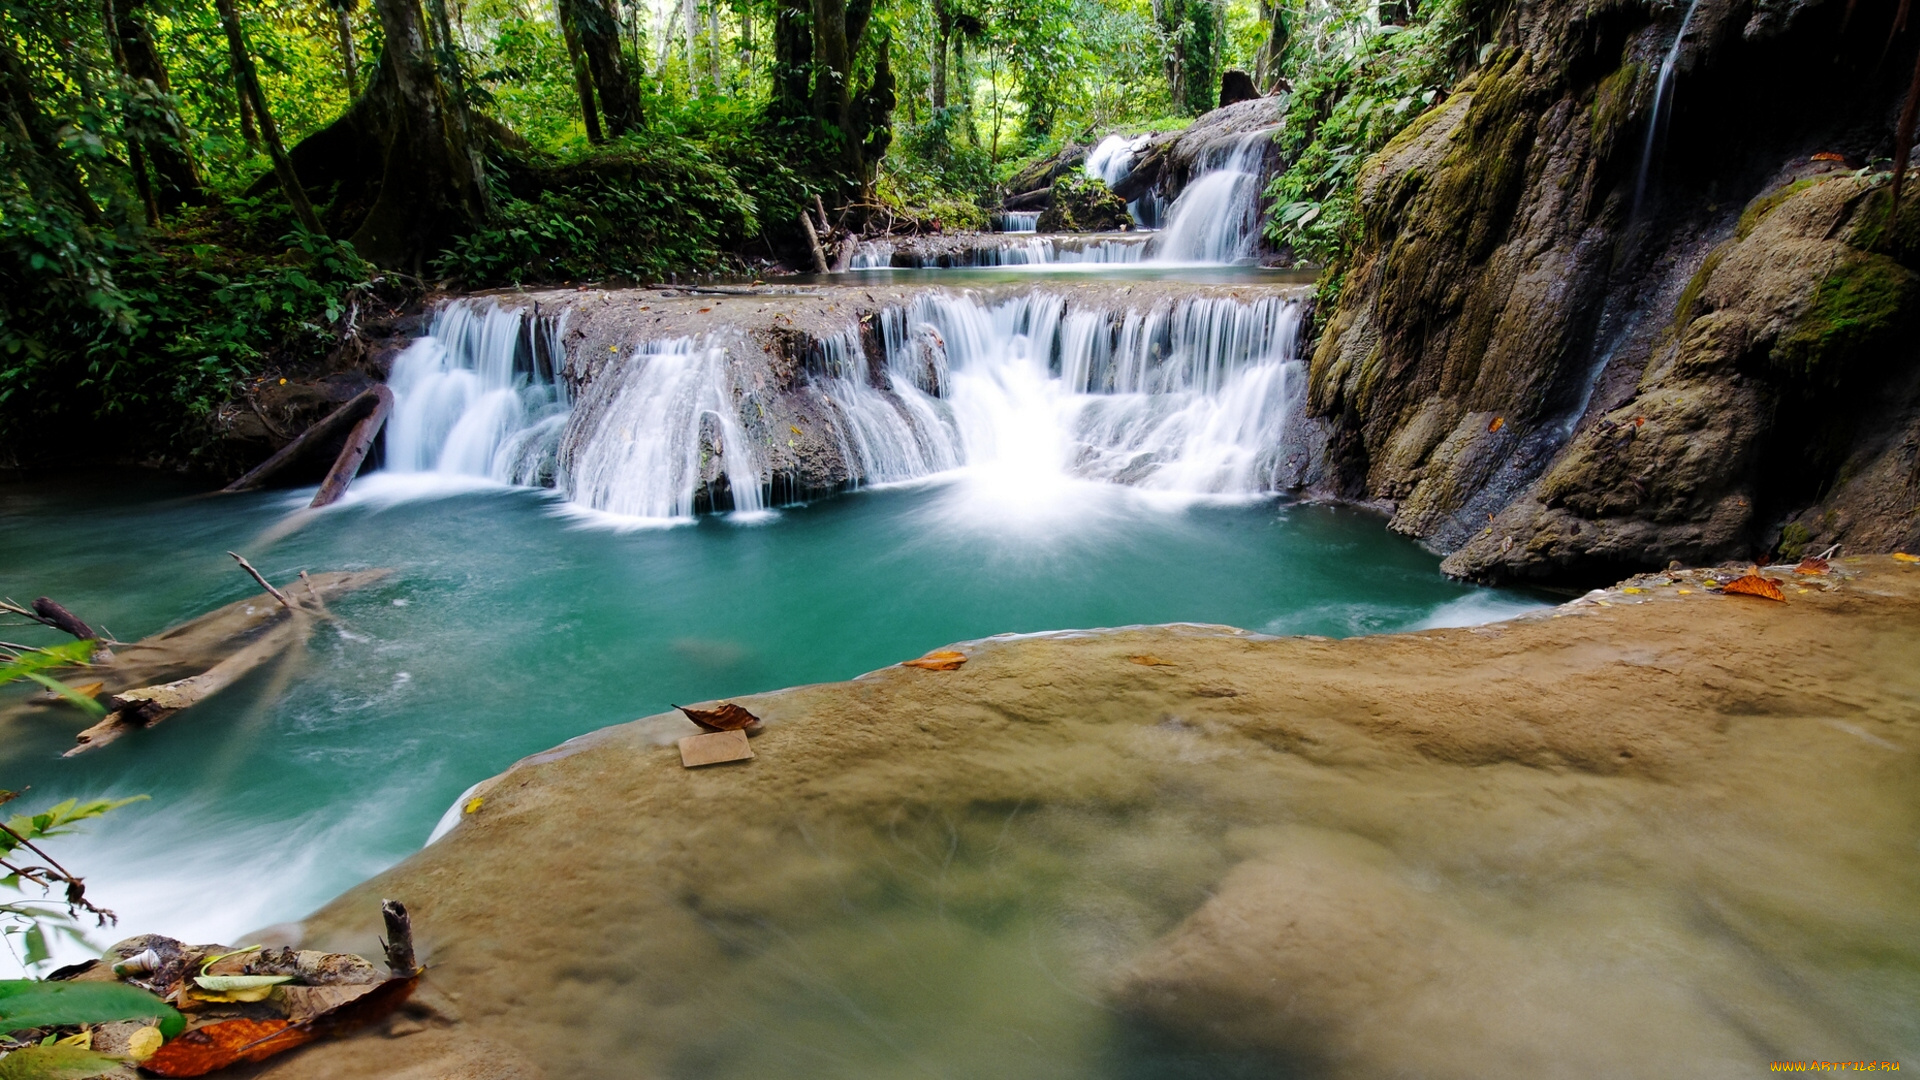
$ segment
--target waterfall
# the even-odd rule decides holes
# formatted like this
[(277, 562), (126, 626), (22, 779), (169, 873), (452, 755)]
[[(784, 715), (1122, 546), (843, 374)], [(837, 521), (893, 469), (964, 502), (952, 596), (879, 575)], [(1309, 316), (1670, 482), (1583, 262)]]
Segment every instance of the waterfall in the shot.
[(734, 510), (753, 511), (764, 507), (762, 478), (766, 469), (735, 408), (736, 384), (727, 345), (722, 341), (683, 338), (628, 347), (594, 378), (568, 426), (567, 445), (572, 448), (565, 487), (571, 501), (593, 509), (638, 518), (685, 518), (706, 507), (695, 505), (704, 484), (716, 503), (723, 488)]
[(1275, 129), (1264, 128), (1239, 136), (1227, 144), (1210, 148), (1196, 165), (1196, 172), (1168, 210), (1165, 228), (1155, 239), (1151, 261), (1173, 263), (1234, 263), (1252, 258), (1259, 227), (1258, 207), (1267, 146)]
[(556, 374), (562, 319), (530, 319), (492, 303), (460, 299), (439, 309), (426, 335), (412, 342), (395, 360), (389, 379), (396, 405), (386, 428), (386, 470), (401, 473), (432, 473), (488, 479), (508, 484), (549, 486), (556, 482), (556, 452), (569, 410), (565, 389)]
[(1297, 301), (1268, 298), (1249, 303), (1223, 298), (1197, 298), (1146, 311), (1072, 308), (1062, 298), (1037, 291), (986, 307), (969, 295), (927, 294), (885, 313), (883, 328), (889, 374), (948, 399), (965, 465), (995, 466), (1031, 477), (1077, 477), (1187, 493), (1252, 494), (1283, 486), (1288, 423), (1304, 403), (1304, 368), (1296, 358), (1302, 308)]
[(993, 240), (947, 250), (915, 251), (909, 248), (898, 249), (889, 241), (869, 241), (859, 244), (848, 267), (852, 269), (1032, 266), (1140, 263), (1143, 259), (1147, 239), (1086, 239), (1065, 235), (1034, 235), (1018, 240)]
[(1031, 233), (1036, 231), (1040, 212), (1036, 211), (1001, 211), (993, 214), (991, 218), (991, 226), (994, 231), (1004, 233)]
[(680, 520), (713, 509), (759, 510), (770, 502), (776, 483), (768, 447), (786, 436), (787, 414), (825, 433), (852, 486), (908, 480), (961, 470), (988, 471), (1029, 486), (1091, 480), (1190, 494), (1255, 494), (1287, 486), (1298, 472), (1291, 422), (1303, 405), (1305, 373), (1297, 355), (1302, 307), (1297, 299), (1200, 297), (1123, 310), (1085, 306), (1041, 289), (989, 303), (970, 293), (924, 293), (878, 313), (880, 355), (869, 356), (855, 328), (814, 340), (796, 383), (766, 398), (762, 346), (741, 330), (618, 346), (568, 369), (585, 384), (570, 404), (555, 371), (560, 324), (474, 300), (449, 303), (395, 364), (388, 468), (556, 487), (579, 507), (635, 518)]
[[(1129, 137), (1110, 135), (1104, 139), (1088, 154), (1084, 167), (1087, 176), (1100, 179), (1111, 188), (1117, 186), (1131, 173), (1134, 161), (1149, 142), (1148, 135)], [(1128, 203), (1128, 209), (1137, 224), (1144, 228), (1155, 228), (1159, 226), (1164, 207), (1157, 192), (1150, 192)]]
[(1680, 52), (1691, 25), (1699, 0), (1690, 1), (1674, 39), (1665, 55), (1659, 70), (1655, 93), (1636, 181), (1630, 217), (1638, 217), (1645, 195), (1652, 163), (1671, 111), (1671, 86), (1674, 79)]

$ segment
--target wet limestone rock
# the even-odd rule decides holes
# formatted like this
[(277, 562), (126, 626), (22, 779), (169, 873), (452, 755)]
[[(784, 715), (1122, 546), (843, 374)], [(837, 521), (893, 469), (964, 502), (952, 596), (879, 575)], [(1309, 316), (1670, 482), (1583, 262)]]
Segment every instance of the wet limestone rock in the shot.
[[(1869, 157), (1905, 87), (1897, 78), (1864, 82), (1819, 73), (1859, 61), (1850, 39), (1809, 60), (1805, 40), (1835, 40), (1836, 4), (1790, 4), (1755, 15), (1742, 5), (1698, 4), (1676, 58), (1693, 111), (1680, 110), (1649, 160), (1646, 133), (1662, 68), (1686, 10), (1552, 1), (1509, 8), (1497, 51), (1363, 168), (1359, 189), (1363, 236), (1345, 268), (1311, 364), (1309, 412), (1333, 423), (1331, 468), (1348, 496), (1376, 502), (1393, 513), (1392, 527), (1454, 557), (1447, 570), (1471, 576), (1590, 584), (1669, 560), (1765, 553), (1784, 523), (1856, 476), (1879, 478), (1813, 515), (1825, 530), (1883, 550), (1906, 529), (1900, 468), (1917, 427), (1901, 377), (1914, 361), (1896, 345), (1884, 366), (1834, 367), (1822, 359), (1864, 337), (1898, 342), (1858, 322), (1908, 303), (1904, 271), (1920, 264), (1857, 237), (1794, 235), (1793, 254), (1739, 245), (1822, 173), (1846, 171), (1832, 156)], [(1854, 399), (1875, 404), (1855, 430), (1827, 423), (1835, 392), (1808, 364), (1846, 373)], [(1856, 189), (1836, 228), (1853, 228), (1867, 194)], [(1706, 392), (1652, 400), (1690, 379)], [(1776, 74), (1789, 66), (1805, 76), (1789, 87)], [(1801, 308), (1829, 313), (1788, 327)], [(1772, 237), (1788, 229), (1792, 214), (1767, 226)]]
[(1079, 174), (1070, 174), (1056, 179), (1052, 185), (1050, 203), (1040, 215), (1036, 227), (1039, 232), (1109, 232), (1130, 228), (1133, 222), (1125, 201), (1114, 195), (1103, 180)]
[[(1872, 247), (1889, 202), (1886, 188), (1868, 179), (1830, 174), (1797, 180), (1754, 201), (1732, 237), (1706, 256), (1673, 312), (1670, 342), (1658, 352), (1631, 397), (1584, 429), (1529, 493), (1508, 506), (1445, 564), (1449, 572), (1472, 577), (1550, 577), (1565, 567), (1713, 561), (1775, 546), (1768, 525), (1836, 472), (1862, 428), (1861, 415), (1876, 406), (1891, 369), (1912, 356), (1901, 338), (1920, 308), (1920, 276)], [(1880, 543), (1896, 546), (1911, 534), (1915, 501), (1866, 516), (1881, 523)], [(1808, 529), (1802, 544), (1833, 533)]]

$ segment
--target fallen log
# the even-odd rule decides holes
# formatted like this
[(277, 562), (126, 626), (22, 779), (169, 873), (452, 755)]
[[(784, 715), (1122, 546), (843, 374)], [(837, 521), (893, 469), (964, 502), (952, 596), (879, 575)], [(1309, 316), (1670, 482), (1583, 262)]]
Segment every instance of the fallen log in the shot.
[(313, 622), (312, 616), (296, 610), (262, 636), (200, 674), (167, 683), (124, 691), (108, 697), (109, 715), (76, 736), (76, 744), (63, 755), (68, 757), (109, 744), (128, 732), (154, 726), (176, 712), (199, 703), (273, 659), (307, 637)]
[(386, 385), (375, 385), (361, 396), (374, 395), (374, 403), (370, 411), (358, 421), (349, 434), (346, 443), (310, 504), (310, 508), (322, 508), (339, 500), (358, 473), (393, 406), (393, 395)]
[[(324, 601), (364, 588), (389, 576), (389, 569), (350, 572), (330, 572), (313, 575), (299, 590), (306, 595), (301, 602), (287, 607), (265, 596), (250, 596), (165, 631), (131, 643), (119, 643), (104, 662), (97, 656), (85, 670), (86, 681), (99, 681), (109, 698), (206, 673), (265, 637), (299, 612), (301, 618), (326, 617)], [(40, 695), (0, 702), (0, 730), (15, 718), (39, 713), (48, 703)]]
[(1018, 194), (1009, 196), (1003, 200), (1002, 207), (1007, 210), (1029, 210), (1044, 209), (1051, 203), (1052, 187), (1045, 187)]
[(816, 272), (824, 274), (829, 272), (828, 262), (817, 231), (809, 214), (803, 209), (800, 213), (799, 218), (809, 242), (815, 265)]
[(341, 431), (356, 424), (371, 411), (382, 398), (391, 406), (391, 392), (382, 384), (366, 390), (309, 427), (296, 438), (249, 472), (222, 489), (227, 494), (257, 489), (287, 468), (299, 462), (311, 451)]

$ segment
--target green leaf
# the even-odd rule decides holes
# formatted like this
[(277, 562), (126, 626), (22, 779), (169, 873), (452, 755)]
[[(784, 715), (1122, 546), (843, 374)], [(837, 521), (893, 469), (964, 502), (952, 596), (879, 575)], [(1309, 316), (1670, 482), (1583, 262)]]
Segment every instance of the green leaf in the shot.
[(42, 685), (96, 718), (104, 716), (108, 710), (95, 699), (82, 694), (72, 687), (56, 679), (37, 672), (29, 672), (26, 677)]
[(0, 684), (23, 678), (29, 678), (34, 673), (51, 668), (84, 664), (91, 656), (97, 644), (91, 640), (80, 640), (24, 653), (15, 660), (0, 665)]
[(158, 1018), (163, 1035), (171, 1037), (184, 1029), (185, 1020), (180, 1013), (149, 992), (121, 983), (99, 982), (46, 982), (38, 980), (0, 980), (0, 1033), (29, 1028)]
[(0, 1080), (84, 1080), (115, 1069), (124, 1063), (121, 1059), (107, 1056), (75, 1046), (45, 1045), (25, 1048), (0, 1057)]

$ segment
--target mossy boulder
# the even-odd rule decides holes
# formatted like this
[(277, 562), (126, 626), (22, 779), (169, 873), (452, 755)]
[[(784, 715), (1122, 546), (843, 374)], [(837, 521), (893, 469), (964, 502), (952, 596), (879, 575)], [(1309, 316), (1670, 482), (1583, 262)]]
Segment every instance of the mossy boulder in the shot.
[(1103, 180), (1082, 175), (1067, 175), (1054, 180), (1051, 192), (1051, 203), (1038, 219), (1037, 228), (1039, 232), (1105, 232), (1130, 228), (1133, 223), (1125, 202), (1111, 191)]

